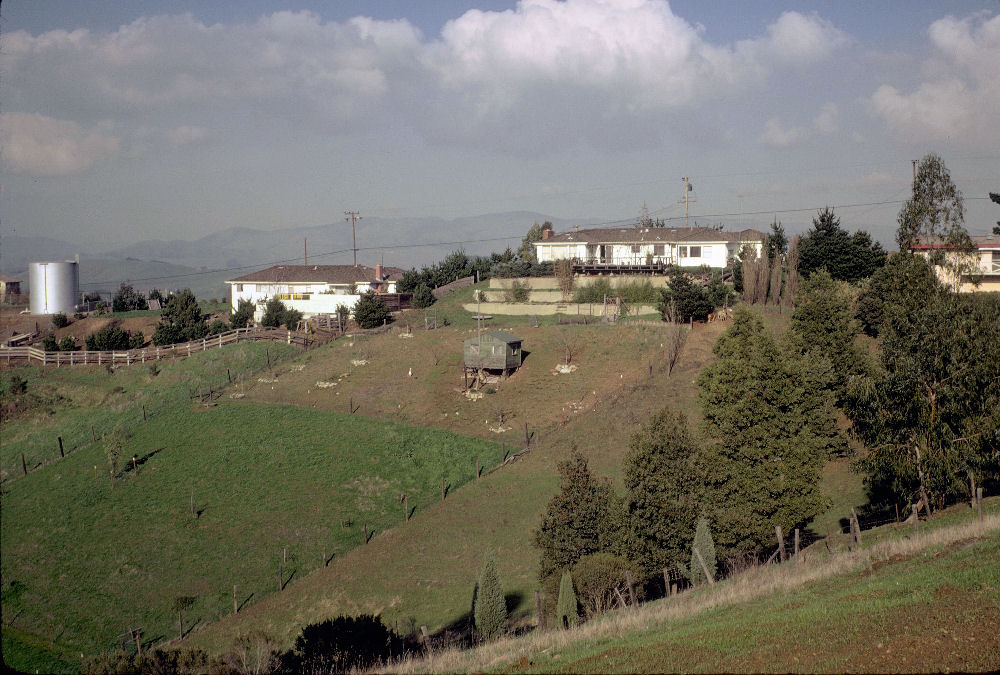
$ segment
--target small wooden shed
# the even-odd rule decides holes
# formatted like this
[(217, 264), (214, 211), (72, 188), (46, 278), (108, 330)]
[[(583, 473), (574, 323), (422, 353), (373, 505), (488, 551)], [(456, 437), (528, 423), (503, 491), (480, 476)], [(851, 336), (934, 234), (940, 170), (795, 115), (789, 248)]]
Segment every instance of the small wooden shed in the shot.
[(522, 340), (504, 331), (494, 331), (464, 340), (464, 364), (466, 368), (500, 370), (505, 374), (521, 366), (522, 360)]

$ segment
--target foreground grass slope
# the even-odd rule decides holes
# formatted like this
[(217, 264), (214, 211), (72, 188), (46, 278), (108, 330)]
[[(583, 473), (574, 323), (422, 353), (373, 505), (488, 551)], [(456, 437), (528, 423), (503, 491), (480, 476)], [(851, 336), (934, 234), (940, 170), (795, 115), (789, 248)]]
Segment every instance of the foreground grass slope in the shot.
[[(185, 595), (197, 598), (185, 621), (185, 631), (233, 612), (233, 584), (238, 585), (238, 604), (254, 603), (277, 591), (279, 563), (289, 588), (322, 564), (323, 553), (335, 558), (363, 544), (364, 531), (379, 533), (404, 520), (402, 493), (416, 514), (440, 499), (441, 478), (451, 490), (474, 478), (474, 464), (500, 461), (498, 445), (436, 429), (406, 427), (339, 413), (235, 402), (208, 408), (187, 404), (171, 407), (145, 422), (132, 425), (114, 486), (110, 482), (103, 442), (87, 445), (4, 486), (2, 532), (3, 615), (5, 627), (39, 638), (57, 654), (102, 651), (118, 645), (117, 634), (141, 625), (145, 643), (154, 644), (177, 636), (177, 618), (170, 608), (175, 597)], [(131, 464), (135, 454), (138, 476)]]
[(1000, 502), (993, 498), (987, 505), (987, 519), (981, 524), (966, 508), (956, 507), (925, 524), (920, 536), (914, 539), (906, 527), (885, 527), (879, 542), (852, 553), (809, 552), (805, 562), (758, 568), (716, 584), (626, 611), (617, 611), (571, 631), (550, 631), (502, 641), (466, 652), (447, 651), (392, 666), (396, 672), (858, 672), (995, 671), (1000, 665), (1000, 645), (995, 628), (1000, 624)]

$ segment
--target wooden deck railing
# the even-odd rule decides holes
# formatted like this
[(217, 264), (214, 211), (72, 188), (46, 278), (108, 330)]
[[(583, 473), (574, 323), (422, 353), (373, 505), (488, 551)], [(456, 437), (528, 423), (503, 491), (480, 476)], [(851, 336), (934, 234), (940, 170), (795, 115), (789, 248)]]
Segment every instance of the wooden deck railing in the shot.
[(312, 336), (306, 333), (276, 328), (241, 328), (183, 343), (164, 346), (153, 346), (137, 349), (121, 351), (62, 351), (48, 352), (31, 346), (11, 347), (0, 347), (0, 363), (34, 362), (44, 365), (126, 365), (187, 356), (210, 349), (247, 341), (280, 341), (306, 348), (327, 342), (334, 336), (328, 333), (317, 333)]

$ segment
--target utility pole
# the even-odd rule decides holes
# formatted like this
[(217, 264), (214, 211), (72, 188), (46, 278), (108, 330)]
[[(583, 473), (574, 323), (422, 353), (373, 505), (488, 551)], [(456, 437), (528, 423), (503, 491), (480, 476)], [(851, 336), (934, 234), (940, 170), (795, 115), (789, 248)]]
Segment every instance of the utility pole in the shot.
[(683, 200), (679, 200), (678, 203), (684, 203), (685, 207), (685, 227), (689, 229), (689, 203), (697, 201), (694, 199), (690, 198), (690, 193), (693, 189), (688, 177), (683, 177), (682, 180), (684, 184), (684, 196)]
[(304, 265), (306, 266), (308, 265), (307, 248), (307, 238), (304, 238)]
[(352, 225), (352, 236), (354, 259), (354, 266), (357, 267), (357, 260), (356, 256), (357, 252), (356, 240), (355, 225), (356, 220), (361, 220), (360, 212), (356, 211), (345, 211), (346, 216), (345, 220), (350, 220)]
[(916, 178), (916, 174), (917, 160), (911, 160), (912, 165), (913, 177), (913, 185), (915, 185)]

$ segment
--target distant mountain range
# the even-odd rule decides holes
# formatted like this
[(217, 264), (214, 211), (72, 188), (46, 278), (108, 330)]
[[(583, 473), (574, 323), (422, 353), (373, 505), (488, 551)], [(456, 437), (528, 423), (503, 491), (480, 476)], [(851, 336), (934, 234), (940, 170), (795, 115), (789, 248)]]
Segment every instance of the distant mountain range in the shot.
[[(26, 280), (29, 261), (70, 260), (80, 254), (81, 290), (111, 292), (126, 280), (142, 290), (190, 287), (199, 297), (218, 297), (226, 295), (225, 279), (281, 262), (300, 264), (306, 251), (310, 262), (321, 264), (351, 264), (353, 259), (350, 226), (341, 222), (329, 225), (263, 230), (236, 226), (195, 240), (146, 240), (111, 250), (101, 250), (47, 237), (6, 235), (0, 241), (0, 272)], [(557, 231), (586, 222), (564, 220), (532, 212), (519, 211), (451, 219), (363, 217), (357, 224), (358, 264), (373, 265), (378, 262), (402, 268), (418, 267), (441, 260), (447, 254), (462, 247), (470, 255), (515, 248), (534, 222), (552, 221)]]

